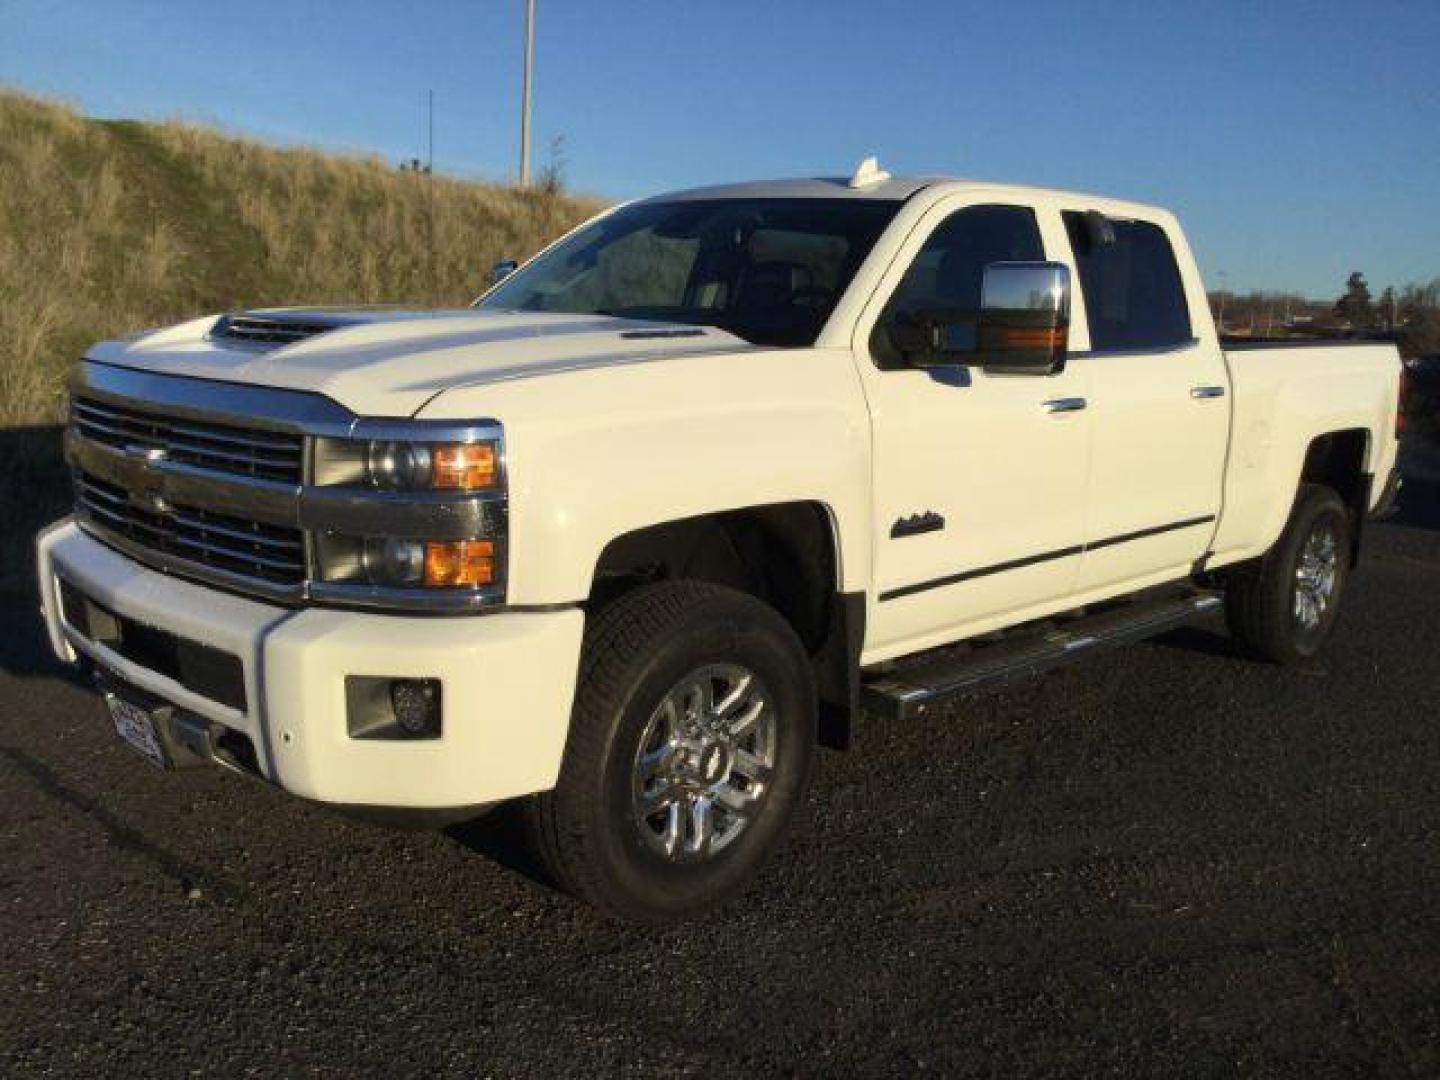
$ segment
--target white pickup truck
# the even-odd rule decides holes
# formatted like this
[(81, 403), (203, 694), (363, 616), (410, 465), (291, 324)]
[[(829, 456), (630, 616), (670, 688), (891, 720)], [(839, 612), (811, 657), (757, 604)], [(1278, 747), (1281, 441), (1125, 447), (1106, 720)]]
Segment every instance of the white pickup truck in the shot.
[(863, 713), (917, 718), (956, 693), (1162, 631), (1223, 604), (1233, 633), (1255, 655), (1288, 664), (1312, 657), (1330, 632), (1366, 519), (1393, 486), (1400, 363), (1393, 347), (1373, 344), (1221, 346), (1186, 240), (1169, 212), (1108, 198), (940, 178), (894, 179), (868, 163), (852, 178), (741, 184), (660, 196), (614, 208), (562, 238), (461, 311), (274, 309), (207, 318), (89, 350), (74, 377), (67, 443), (77, 505), (38, 539), (42, 603), (55, 652), (95, 667), (120, 735), (162, 767), (213, 761), (322, 803), (457, 817), (524, 796), (540, 850), (560, 884), (623, 918), (673, 920), (736, 894), (775, 844), (804, 790), (815, 745), (848, 746)]

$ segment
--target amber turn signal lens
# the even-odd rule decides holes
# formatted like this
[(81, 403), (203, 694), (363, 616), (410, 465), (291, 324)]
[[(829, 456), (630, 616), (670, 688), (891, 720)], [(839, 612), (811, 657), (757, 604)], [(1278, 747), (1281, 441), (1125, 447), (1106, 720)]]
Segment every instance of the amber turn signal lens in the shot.
[(484, 443), (463, 445), (439, 445), (434, 447), (432, 455), (432, 471), (434, 488), (439, 489), (477, 490), (493, 486), (497, 478), (497, 465), (494, 445)]
[(1064, 336), (1059, 329), (1019, 328), (1009, 328), (1004, 331), (1003, 341), (1005, 345), (1011, 348), (1046, 348), (1053, 349), (1061, 347), (1064, 343)]
[(425, 584), (429, 587), (479, 587), (493, 584), (495, 579), (494, 542), (489, 540), (461, 540), (457, 541), (431, 541), (426, 544), (425, 571)]

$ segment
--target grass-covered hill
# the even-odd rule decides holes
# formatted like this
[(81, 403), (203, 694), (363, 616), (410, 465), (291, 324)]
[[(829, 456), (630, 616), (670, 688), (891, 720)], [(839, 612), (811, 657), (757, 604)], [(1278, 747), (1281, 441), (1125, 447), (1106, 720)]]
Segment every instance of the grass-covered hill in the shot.
[(402, 171), (386, 161), (272, 147), (193, 125), (86, 119), (70, 108), (0, 89), (0, 495), (6, 519), (0, 530), (0, 585), (17, 584), (26, 572), (28, 535), (37, 520), (63, 512), (66, 496), (55, 426), (62, 416), (64, 372), (89, 343), (211, 312), (258, 305), (375, 302), (447, 305), (462, 304), (482, 290), (494, 260), (529, 254), (599, 207), (546, 186), (526, 190)]
[(595, 209), (595, 205), (546, 189), (521, 190), (402, 171), (382, 160), (329, 155), (305, 149), (278, 149), (187, 124), (89, 120), (62, 106), (0, 89), (0, 424), (11, 426), (55, 418), (59, 404), (57, 385), (65, 366), (89, 342), (213, 311), (264, 304), (350, 302), (463, 303), (482, 289), (490, 265), (500, 256), (528, 254)]

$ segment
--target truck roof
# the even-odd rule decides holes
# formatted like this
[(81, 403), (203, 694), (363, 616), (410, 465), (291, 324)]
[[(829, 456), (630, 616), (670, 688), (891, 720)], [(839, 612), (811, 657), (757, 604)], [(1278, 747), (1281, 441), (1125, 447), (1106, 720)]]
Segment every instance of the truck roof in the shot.
[(879, 182), (856, 184), (848, 177), (825, 177), (780, 179), (705, 186), (657, 194), (640, 202), (664, 202), (721, 199), (752, 199), (791, 198), (886, 201), (903, 202), (924, 189), (939, 186), (970, 186), (1013, 193), (1016, 197), (1035, 196), (1059, 197), (1085, 201), (1114, 210), (1121, 209), (1150, 214), (1163, 212), (1161, 208), (1133, 201), (1077, 192), (943, 175), (891, 176), (882, 173)]
[(932, 176), (928, 177), (888, 177), (880, 182), (863, 186), (852, 186), (849, 177), (824, 177), (768, 180), (705, 186), (657, 195), (654, 201), (678, 201), (720, 199), (809, 198), (820, 198), (903, 201), (918, 191), (934, 184), (952, 181), (951, 177)]

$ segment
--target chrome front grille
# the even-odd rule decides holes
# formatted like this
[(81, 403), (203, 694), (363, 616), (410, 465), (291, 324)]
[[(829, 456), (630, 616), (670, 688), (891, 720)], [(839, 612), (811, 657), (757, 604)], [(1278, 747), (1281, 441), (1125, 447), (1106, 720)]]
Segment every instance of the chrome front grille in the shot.
[(78, 470), (75, 475), (77, 506), (80, 514), (108, 533), (163, 558), (277, 586), (301, 586), (306, 576), (304, 535), (300, 529), (264, 523), (184, 505), (147, 506), (122, 487)]
[(297, 484), (302, 483), (304, 451), (302, 435), (260, 430), (162, 415), (95, 399), (77, 397), (71, 403), (72, 423), (77, 433), (93, 441), (124, 451), (137, 450), (167, 460), (243, 477)]
[(493, 608), (504, 601), (503, 575), (494, 587), (444, 590), (384, 586), (347, 579), (321, 561), (319, 537), (400, 537), (432, 540), (493, 539), (503, 556), (509, 498), (504, 486), (483, 491), (388, 491), (348, 479), (315, 480), (315, 448), (335, 442), (361, 448), (369, 442), (487, 443), (503, 448), (503, 429), (493, 419), (457, 423), (361, 418), (332, 399), (310, 392), (170, 375), (86, 360), (72, 376), (70, 422), (64, 444), (75, 487), (77, 522), (96, 539), (154, 570), (281, 604), (327, 603), (384, 610), (467, 612)]

